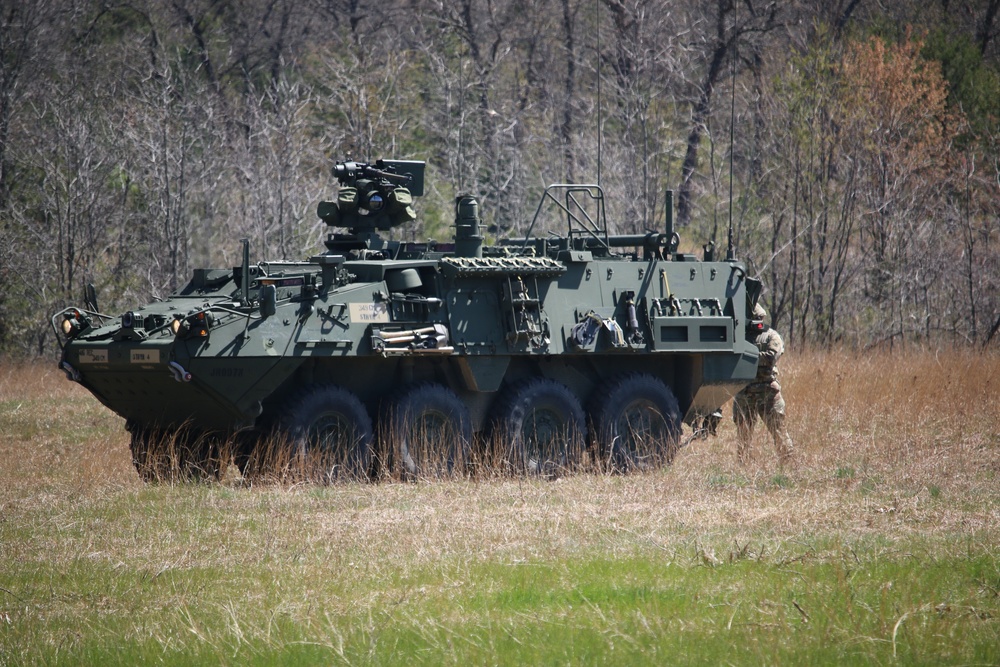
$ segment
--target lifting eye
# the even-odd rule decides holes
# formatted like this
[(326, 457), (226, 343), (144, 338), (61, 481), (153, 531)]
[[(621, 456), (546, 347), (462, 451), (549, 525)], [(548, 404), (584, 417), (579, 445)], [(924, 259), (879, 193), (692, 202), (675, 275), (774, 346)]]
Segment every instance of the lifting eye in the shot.
[(175, 318), (171, 323), (170, 327), (174, 334), (180, 338), (190, 338), (195, 337), (208, 338), (210, 330), (214, 322), (214, 318), (210, 312), (202, 311), (189, 315), (184, 318)]

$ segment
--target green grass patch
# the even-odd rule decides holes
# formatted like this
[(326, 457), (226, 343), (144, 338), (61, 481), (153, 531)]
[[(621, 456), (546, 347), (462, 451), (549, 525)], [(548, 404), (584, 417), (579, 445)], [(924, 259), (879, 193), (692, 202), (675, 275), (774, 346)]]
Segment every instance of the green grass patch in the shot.
[(865, 495), (870, 495), (876, 492), (876, 490), (880, 487), (882, 480), (876, 476), (866, 476), (861, 482), (859, 488), (860, 492)]
[[(16, 522), (0, 522), (0, 544), (15, 546), (0, 569), (0, 651), (9, 664), (424, 664), (842, 664), (997, 664), (1000, 658), (1000, 565), (994, 552), (975, 538), (957, 545), (946, 537), (783, 537), (765, 530), (743, 545), (722, 534), (674, 532), (637, 540), (640, 525), (603, 527), (595, 537), (537, 552), (537, 541), (479, 551), (465, 541), (450, 549), (443, 533), (434, 540), (435, 554), (421, 554), (430, 542), (406, 543), (408, 532), (432, 529), (433, 509), (460, 497), (447, 487), (367, 486), (263, 492), (194, 484), (153, 487), (91, 499), (57, 499), (49, 512), (19, 511)], [(477, 512), (486, 520), (501, 509), (494, 484), (458, 488), (479, 498)], [(383, 513), (406, 519), (373, 537), (360, 526)], [(581, 530), (567, 515), (566, 531), (573, 535)], [(545, 485), (529, 485), (528, 493), (545, 492)]]
[(734, 474), (730, 472), (716, 469), (711, 471), (706, 480), (710, 488), (722, 489), (728, 487), (741, 488), (750, 485), (750, 480), (743, 474)]
[(369, 664), (487, 664), (551, 664), (623, 661), (629, 664), (720, 664), (733, 660), (732, 645), (742, 647), (736, 663), (827, 664), (931, 664), (941, 662), (995, 664), (999, 659), (996, 600), (985, 580), (996, 582), (996, 561), (982, 558), (922, 562), (908, 555), (852, 565), (843, 553), (796, 566), (793, 571), (769, 561), (707, 567), (672, 565), (647, 556), (616, 561), (593, 556), (560, 562), (445, 564), (410, 572), (395, 570), (388, 576), (330, 576), (317, 588), (299, 586), (292, 571), (282, 578), (264, 568), (251, 568), (236, 577), (217, 568), (192, 568), (160, 574), (123, 567), (95, 567), (87, 561), (73, 563), (63, 573), (35, 567), (13, 583), (28, 612), (14, 611), (4, 634), (5, 653), (18, 661), (64, 664), (211, 663), (248, 664), (308, 664), (341, 660)]
[(837, 468), (834, 475), (836, 479), (853, 479), (856, 474), (855, 468), (848, 466), (842, 466)]
[(782, 474), (777, 474), (771, 477), (770, 482), (771, 485), (777, 488), (785, 489), (793, 486), (793, 481), (789, 476)]

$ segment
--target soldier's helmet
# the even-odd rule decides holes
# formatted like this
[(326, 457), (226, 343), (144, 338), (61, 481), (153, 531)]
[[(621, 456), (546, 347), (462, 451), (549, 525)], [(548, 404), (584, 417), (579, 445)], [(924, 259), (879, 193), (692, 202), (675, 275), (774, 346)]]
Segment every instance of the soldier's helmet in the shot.
[(758, 303), (754, 308), (753, 315), (754, 319), (757, 320), (763, 321), (767, 319), (767, 313), (765, 309)]

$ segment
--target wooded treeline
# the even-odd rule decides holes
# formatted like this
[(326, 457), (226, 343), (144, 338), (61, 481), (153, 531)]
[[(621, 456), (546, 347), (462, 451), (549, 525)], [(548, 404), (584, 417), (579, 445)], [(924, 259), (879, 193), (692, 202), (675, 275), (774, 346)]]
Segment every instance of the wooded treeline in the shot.
[(1000, 0), (784, 0), (404, 0), (388, 3), (371, 0), (0, 0), (0, 354), (51, 354), (55, 347), (47, 318), (58, 309), (81, 302), (83, 283), (96, 284), (103, 312), (115, 313), (173, 291), (195, 267), (239, 264), (239, 238), (250, 237), (254, 259), (300, 259), (321, 250), (326, 230), (315, 216), (315, 204), (336, 190), (330, 170), (334, 158), (428, 160), (428, 192), (417, 204), (419, 221), (399, 234), (408, 239), (450, 238), (454, 195), (475, 193), (494, 234), (522, 234), (547, 183), (601, 181), (613, 233), (663, 228), (664, 190), (675, 189), (683, 251), (697, 251), (709, 239), (724, 253), (731, 204), (737, 253), (766, 284), (764, 302), (789, 343), (869, 345), (921, 341), (983, 345), (1000, 338)]

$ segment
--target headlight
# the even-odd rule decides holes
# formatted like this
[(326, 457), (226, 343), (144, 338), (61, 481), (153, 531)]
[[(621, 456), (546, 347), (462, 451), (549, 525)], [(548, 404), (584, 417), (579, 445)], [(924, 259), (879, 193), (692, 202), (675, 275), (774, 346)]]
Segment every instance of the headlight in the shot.
[(184, 322), (181, 318), (175, 318), (170, 324), (170, 328), (172, 332), (175, 336), (179, 334), (183, 328)]
[(90, 326), (90, 322), (88, 318), (79, 311), (75, 309), (71, 309), (64, 312), (61, 324), (61, 329), (67, 338), (74, 338)]

